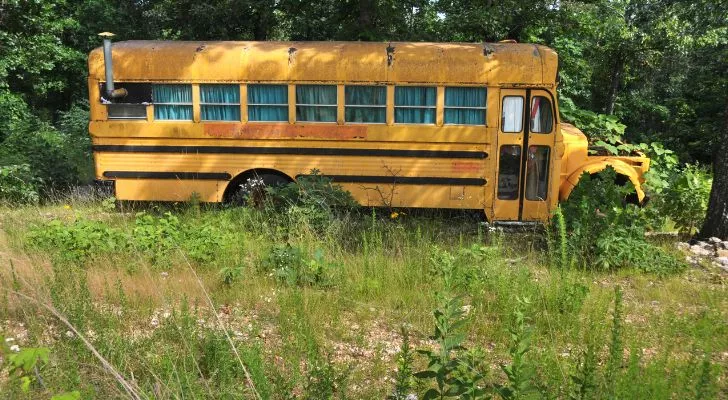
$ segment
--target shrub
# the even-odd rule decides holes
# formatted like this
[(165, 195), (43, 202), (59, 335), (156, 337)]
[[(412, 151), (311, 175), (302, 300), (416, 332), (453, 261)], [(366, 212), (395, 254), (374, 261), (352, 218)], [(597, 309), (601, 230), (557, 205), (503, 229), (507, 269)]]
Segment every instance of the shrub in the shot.
[(47, 250), (52, 250), (62, 260), (76, 262), (82, 262), (90, 255), (123, 249), (129, 244), (125, 235), (119, 230), (107, 227), (103, 222), (80, 219), (68, 225), (59, 220), (53, 220), (43, 227), (32, 229), (29, 234), (28, 239), (31, 246)]
[(41, 195), (48, 195), (54, 190), (65, 189), (79, 182), (79, 172), (77, 166), (70, 160), (69, 156), (74, 150), (66, 141), (65, 137), (48, 124), (39, 123), (31, 126), (29, 125), (10, 134), (0, 145), (0, 159), (4, 165), (27, 164), (34, 175), (41, 179)]
[(292, 286), (327, 286), (331, 284), (335, 271), (340, 268), (337, 264), (327, 261), (324, 256), (323, 251), (319, 249), (315, 251), (313, 257), (309, 257), (307, 253), (299, 247), (287, 244), (280, 246), (275, 246), (264, 259), (261, 264), (265, 272), (272, 274), (276, 281)]
[(32, 173), (29, 164), (0, 166), (0, 203), (15, 204), (20, 204), (37, 203), (39, 199), (38, 187), (40, 182)]
[(331, 179), (322, 175), (315, 168), (310, 175), (299, 177), (297, 181), (284, 186), (270, 187), (266, 188), (269, 201), (268, 204), (275, 213), (286, 212), (295, 220), (305, 222), (315, 230), (320, 232), (327, 228), (336, 217), (340, 217), (353, 210), (358, 205), (351, 195), (339, 185), (333, 183)]
[(712, 177), (708, 170), (697, 165), (686, 165), (683, 169), (671, 175), (668, 185), (661, 195), (659, 208), (662, 213), (670, 218), (681, 232), (690, 234), (695, 229), (701, 226), (706, 214), (708, 202), (712, 185)]
[[(608, 168), (595, 177), (584, 174), (566, 202), (561, 205), (565, 222), (552, 224), (550, 237), (562, 236), (565, 225), (567, 232), (568, 250), (572, 258), (576, 258), (580, 266), (608, 270), (626, 267), (633, 267), (660, 274), (678, 271), (684, 267), (684, 263), (660, 248), (645, 241), (644, 233), (648, 221), (642, 210), (631, 204), (624, 204), (624, 199), (630, 189), (616, 184), (616, 173), (612, 168)], [(559, 251), (562, 260), (559, 264), (564, 264), (563, 251)], [(552, 248), (552, 254), (557, 252)]]

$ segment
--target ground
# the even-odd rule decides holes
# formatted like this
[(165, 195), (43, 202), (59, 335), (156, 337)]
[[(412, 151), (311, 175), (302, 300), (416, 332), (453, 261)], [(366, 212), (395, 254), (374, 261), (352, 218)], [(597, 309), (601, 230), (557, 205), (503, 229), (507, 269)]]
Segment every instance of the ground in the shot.
[[(245, 365), (262, 398), (319, 398), (326, 397), (382, 399), (392, 392), (404, 325), (415, 349), (433, 348), (434, 310), (442, 293), (461, 295), (467, 316), (465, 347), (483, 349), (490, 382), (506, 382), (501, 365), (509, 363), (515, 312), (522, 311), (533, 334), (529, 355), (541, 392), (563, 399), (573, 390), (573, 379), (588, 342), (596, 346), (600, 368), (604, 367), (613, 329), (614, 287), (619, 286), (623, 294), (623, 358), (616, 389), (622, 398), (687, 398), (700, 391), (699, 364), (709, 358), (710, 397), (728, 397), (728, 273), (701, 263), (673, 276), (656, 276), (633, 269), (598, 271), (586, 268), (563, 270), (553, 266), (545, 241), (537, 232), (506, 233), (491, 230), (474, 214), (462, 212), (406, 212), (394, 215), (384, 210), (366, 210), (356, 215), (323, 220), (300, 209), (277, 213), (242, 208), (154, 205), (118, 211), (99, 201), (73, 201), (39, 207), (0, 208), (0, 335), (23, 348), (49, 347), (51, 360), (39, 370), (43, 383), (34, 380), (28, 394), (5, 371), (0, 379), (0, 396), (15, 398), (47, 398), (58, 392), (79, 390), (84, 398), (123, 398), (122, 388), (67, 325), (37, 304), (16, 295), (17, 291), (58, 310), (123, 377), (135, 383), (148, 398), (254, 398), (240, 365)], [(415, 354), (415, 370), (424, 368), (424, 359)], [(426, 390), (427, 382), (417, 382), (412, 391)]]

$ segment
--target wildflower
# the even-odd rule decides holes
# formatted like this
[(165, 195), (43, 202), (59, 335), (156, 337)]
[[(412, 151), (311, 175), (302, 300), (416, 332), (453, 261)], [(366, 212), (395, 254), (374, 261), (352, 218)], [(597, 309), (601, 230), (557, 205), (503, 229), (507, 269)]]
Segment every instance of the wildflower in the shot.
[(161, 272), (161, 274), (160, 274), (163, 279), (168, 277), (169, 275), (169, 273), (167, 272)]
[(398, 218), (399, 217), (399, 213), (397, 212), (393, 212), (390, 214), (390, 218), (393, 219), (393, 220)]
[(20, 352), (20, 347), (16, 344), (17, 345), (12, 345), (10, 348), (10, 350), (17, 353), (18, 352)]
[(64, 209), (69, 210), (72, 208), (71, 205), (66, 204), (66, 205), (63, 206)]

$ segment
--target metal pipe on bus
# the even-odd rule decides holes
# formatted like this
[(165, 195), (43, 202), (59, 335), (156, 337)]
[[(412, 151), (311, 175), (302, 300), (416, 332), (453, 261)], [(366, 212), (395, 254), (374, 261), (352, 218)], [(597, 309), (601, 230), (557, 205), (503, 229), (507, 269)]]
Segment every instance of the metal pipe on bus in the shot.
[(108, 32), (103, 32), (99, 34), (103, 39), (103, 48), (105, 72), (106, 84), (106, 96), (110, 98), (110, 99), (123, 97), (127, 95), (127, 90), (122, 88), (118, 89), (114, 87), (113, 73), (112, 56), (111, 39), (115, 34)]

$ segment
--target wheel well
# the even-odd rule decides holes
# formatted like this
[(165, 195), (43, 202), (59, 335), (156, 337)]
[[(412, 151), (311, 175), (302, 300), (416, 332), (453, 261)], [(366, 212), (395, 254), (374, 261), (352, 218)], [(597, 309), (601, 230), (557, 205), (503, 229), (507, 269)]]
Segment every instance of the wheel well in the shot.
[[(635, 185), (631, 180), (629, 176), (617, 172), (614, 181), (615, 184), (619, 186), (624, 186), (629, 185), (632, 187), (632, 191), (624, 198), (624, 203), (631, 204), (640, 205), (640, 202)], [(601, 178), (600, 174), (603, 170), (589, 174), (594, 179), (599, 179)]]
[(294, 179), (282, 172), (274, 169), (258, 168), (260, 169), (253, 169), (242, 172), (233, 178), (227, 185), (223, 195), (223, 202), (227, 202), (230, 198), (241, 185), (247, 182), (247, 180), (256, 177), (261, 177), (265, 175), (271, 175), (280, 177), (289, 182), (293, 182)]

